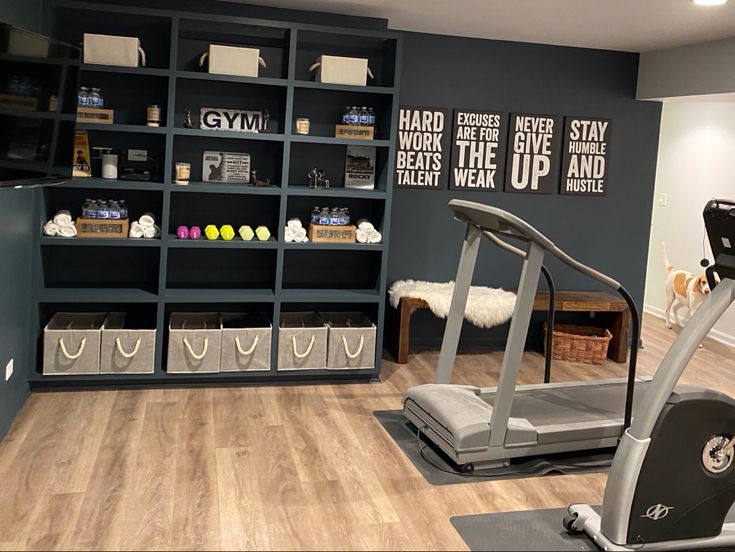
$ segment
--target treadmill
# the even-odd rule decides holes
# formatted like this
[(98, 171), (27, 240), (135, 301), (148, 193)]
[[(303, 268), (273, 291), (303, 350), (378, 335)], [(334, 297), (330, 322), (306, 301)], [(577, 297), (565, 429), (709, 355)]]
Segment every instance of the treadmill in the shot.
[[(640, 328), (640, 319), (636, 306), (627, 290), (615, 280), (571, 258), (546, 237), (520, 218), (498, 208), (456, 198), (448, 203), (455, 219), (467, 225), (434, 383), (416, 386), (408, 390), (403, 397), (403, 415), (426, 437), (452, 460), (463, 473), (508, 466), (513, 458), (616, 447), (621, 436), (630, 423), (636, 403), (650, 384), (651, 377), (640, 378), (635, 375)], [(630, 361), (627, 378), (577, 382), (550, 383), (518, 385), (517, 381), (540, 275), (544, 272), (543, 259), (546, 254), (552, 255), (568, 266), (618, 292), (628, 304), (632, 316)], [(497, 388), (483, 388), (449, 383), (455, 358), (480, 242), (482, 238), (523, 258), (523, 266)], [(510, 244), (506, 239), (519, 241), (522, 249)]]

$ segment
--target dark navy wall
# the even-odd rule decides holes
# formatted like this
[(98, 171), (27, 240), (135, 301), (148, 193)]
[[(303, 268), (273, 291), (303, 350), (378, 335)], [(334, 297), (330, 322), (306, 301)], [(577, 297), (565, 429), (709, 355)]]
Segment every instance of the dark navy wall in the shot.
[[(406, 278), (446, 281), (454, 278), (463, 234), (463, 225), (452, 220), (446, 204), (455, 197), (492, 204), (526, 219), (574, 257), (615, 277), (632, 292), (638, 304), (642, 306), (656, 163), (661, 103), (635, 101), (638, 55), (625, 53), (411, 33), (405, 33), (401, 86), (401, 105), (405, 105), (599, 117), (613, 120), (609, 192), (606, 198), (587, 198), (570, 196), (446, 191), (394, 190), (389, 265), (389, 282)], [(515, 288), (520, 271), (520, 261), (488, 244), (482, 246), (474, 283)], [(412, 328), (413, 343), (439, 344), (444, 325), (426, 312), (416, 314)], [(597, 289), (594, 282), (550, 262), (559, 289)], [(468, 329), (466, 342), (502, 340), (503, 331), (483, 332)]]
[[(28, 340), (28, 317), (30, 305), (30, 260), (32, 233), (33, 207), (38, 191), (31, 189), (19, 190), (0, 190), (0, 218), (3, 222), (3, 229), (0, 233), (0, 320), (0, 439), (4, 435), (28, 395), (28, 385), (26, 379), (29, 347)], [(0, 20), (36, 31), (40, 30), (41, 0), (1, 0), (0, 5)], [(10, 358), (14, 359), (15, 369), (14, 374), (9, 381), (5, 381), (5, 367)]]

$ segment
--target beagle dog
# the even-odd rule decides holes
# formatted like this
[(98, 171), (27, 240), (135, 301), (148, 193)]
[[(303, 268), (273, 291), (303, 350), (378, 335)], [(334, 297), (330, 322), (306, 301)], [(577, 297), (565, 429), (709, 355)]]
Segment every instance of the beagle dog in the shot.
[[(688, 272), (681, 270), (676, 270), (670, 262), (666, 253), (666, 249), (665, 244), (662, 244), (664, 261), (668, 274), (665, 284), (666, 303), (665, 318), (665, 322), (666, 328), (671, 329), (670, 317), (672, 308), (675, 304), (687, 307), (691, 317), (707, 296), (711, 292), (705, 275), (696, 276)], [(674, 316), (675, 320), (680, 326), (681, 324), (678, 318), (677, 309), (674, 309)]]

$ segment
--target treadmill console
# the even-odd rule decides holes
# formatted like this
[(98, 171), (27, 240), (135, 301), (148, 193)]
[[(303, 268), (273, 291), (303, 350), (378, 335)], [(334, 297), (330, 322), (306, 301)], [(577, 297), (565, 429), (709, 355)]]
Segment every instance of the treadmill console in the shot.
[(703, 214), (706, 230), (715, 261), (714, 266), (707, 271), (710, 282), (710, 287), (714, 287), (712, 283), (711, 273), (715, 272), (721, 279), (735, 279), (735, 201), (714, 199), (706, 205)]

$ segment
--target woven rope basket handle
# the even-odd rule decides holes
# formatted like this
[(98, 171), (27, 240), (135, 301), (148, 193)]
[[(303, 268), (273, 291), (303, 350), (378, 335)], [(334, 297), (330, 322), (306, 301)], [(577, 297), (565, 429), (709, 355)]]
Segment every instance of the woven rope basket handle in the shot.
[(296, 337), (292, 336), (293, 353), (297, 358), (302, 359), (308, 356), (311, 352), (315, 342), (315, 337), (316, 336), (312, 335), (309, 345), (306, 350), (303, 354), (297, 353)]
[(256, 335), (254, 339), (251, 348), (246, 351), (242, 350), (239, 337), (235, 336), (235, 343), (238, 351), (240, 355), (247, 356), (252, 354), (255, 350), (259, 340), (259, 336)]
[(203, 350), (201, 354), (195, 354), (188, 340), (189, 339), (184, 336), (183, 341), (190, 355), (196, 360), (202, 360), (206, 356), (208, 348), (208, 338), (204, 337), (204, 346)]
[(141, 344), (141, 338), (138, 338), (134, 348), (132, 352), (127, 353), (123, 350), (121, 342), (119, 335), (115, 341), (118, 352), (125, 358), (131, 358), (135, 356), (138, 352)]
[(355, 353), (351, 353), (348, 346), (346, 337), (342, 335), (342, 339), (345, 352), (348, 358), (353, 359), (357, 358), (361, 354), (363, 350), (365, 338), (363, 334), (360, 339), (359, 347)]
[(71, 355), (68, 352), (64, 343), (63, 338), (59, 338), (59, 345), (61, 349), (64, 356), (69, 360), (75, 360), (79, 358), (82, 354), (84, 350), (86, 343), (86, 337), (82, 337), (78, 350), (75, 354)]

